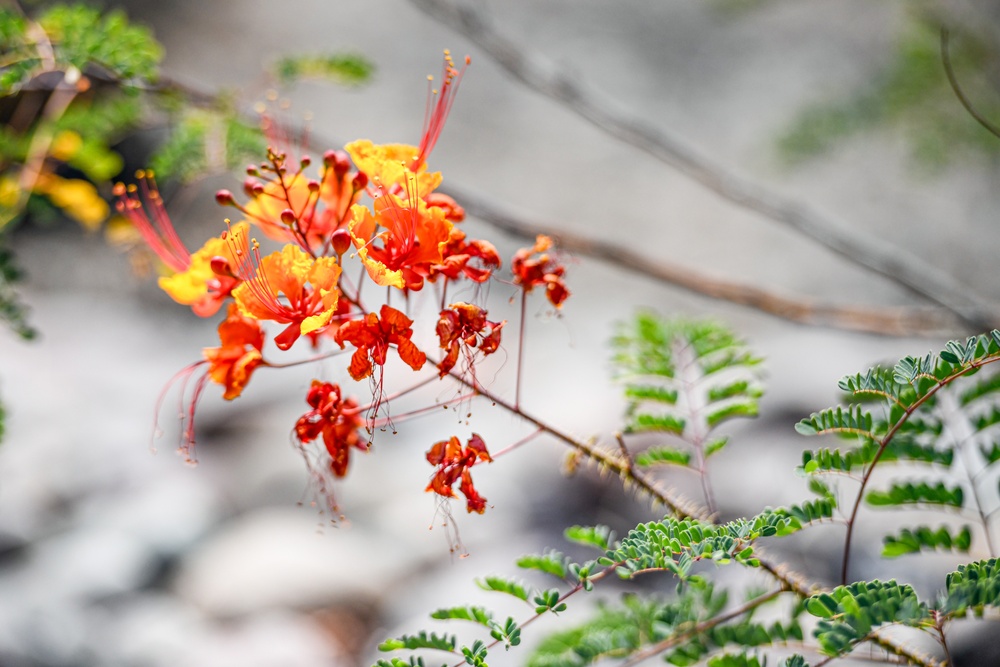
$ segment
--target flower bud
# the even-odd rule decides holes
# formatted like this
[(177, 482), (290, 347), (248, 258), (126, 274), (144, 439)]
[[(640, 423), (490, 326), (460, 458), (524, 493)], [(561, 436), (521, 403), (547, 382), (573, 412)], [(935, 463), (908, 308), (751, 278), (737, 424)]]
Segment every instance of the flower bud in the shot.
[(311, 193), (315, 193), (319, 191), (321, 186), (319, 182), (315, 180), (308, 180), (307, 183), (307, 188)]
[(243, 190), (245, 194), (249, 197), (253, 198), (257, 196), (256, 189), (260, 184), (257, 180), (250, 178), (246, 178), (243, 184)]
[(351, 165), (348, 155), (343, 151), (332, 151), (333, 155), (333, 161), (331, 165), (333, 167), (335, 175), (339, 178), (342, 178), (351, 169)]
[(280, 212), (280, 218), (283, 223), (290, 226), (294, 224), (296, 220), (295, 213), (290, 209), (286, 208)]
[(335, 230), (331, 236), (331, 244), (335, 252), (339, 255), (345, 254), (349, 249), (351, 245), (351, 238), (349, 232), (343, 228)]
[(236, 277), (233, 272), (229, 262), (226, 258), (219, 256), (213, 256), (210, 261), (210, 267), (214, 274), (227, 277)]
[(231, 192), (225, 189), (221, 189), (216, 192), (215, 197), (217, 204), (221, 206), (235, 206), (236, 202)]
[(354, 177), (352, 183), (354, 190), (357, 191), (363, 190), (368, 184), (368, 177), (362, 172), (358, 172)]

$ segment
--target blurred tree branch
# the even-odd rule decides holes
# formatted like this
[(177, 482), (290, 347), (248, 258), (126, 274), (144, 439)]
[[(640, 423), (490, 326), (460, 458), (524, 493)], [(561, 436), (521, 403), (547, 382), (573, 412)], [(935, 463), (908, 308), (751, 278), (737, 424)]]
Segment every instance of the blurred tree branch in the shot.
[(940, 308), (871, 307), (832, 304), (768, 290), (745, 282), (724, 279), (675, 263), (668, 263), (661, 259), (653, 260), (622, 245), (569, 232), (518, 217), (466, 191), (457, 190), (454, 186), (444, 189), (465, 207), (468, 214), (510, 234), (530, 239), (539, 233), (557, 238), (561, 249), (599, 259), (620, 268), (670, 284), (696, 294), (753, 308), (776, 317), (803, 324), (885, 335), (902, 336), (922, 335), (935, 336), (954, 329), (957, 324), (954, 318)]
[(491, 57), (515, 79), (535, 91), (556, 100), (603, 131), (675, 168), (724, 199), (789, 227), (857, 265), (868, 269), (953, 313), (968, 327), (978, 330), (993, 328), (1000, 320), (995, 306), (974, 294), (971, 289), (925, 261), (899, 248), (868, 238), (860, 238), (844, 224), (798, 203), (767, 191), (726, 171), (667, 134), (638, 119), (611, 110), (567, 75), (551, 66), (543, 66), (537, 57), (524, 51), (493, 28), (481, 11), (464, 3), (447, 0), (410, 0), (414, 5), (435, 19), (463, 34)]

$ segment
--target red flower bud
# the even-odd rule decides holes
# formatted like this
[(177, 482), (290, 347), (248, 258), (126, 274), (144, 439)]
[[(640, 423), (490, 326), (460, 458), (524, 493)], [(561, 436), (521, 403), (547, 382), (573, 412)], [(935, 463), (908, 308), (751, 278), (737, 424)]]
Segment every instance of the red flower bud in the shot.
[(294, 212), (290, 209), (286, 208), (280, 212), (280, 218), (283, 223), (287, 225), (292, 225), (296, 221), (296, 217)]
[(345, 254), (351, 246), (351, 238), (349, 232), (345, 229), (341, 228), (334, 231), (331, 237), (332, 246), (335, 252), (339, 255)]
[(237, 277), (233, 272), (230, 263), (226, 258), (219, 256), (211, 257), (210, 266), (212, 270), (216, 275), (235, 278)]
[(221, 206), (234, 206), (236, 202), (231, 192), (225, 189), (221, 189), (215, 193), (215, 197), (217, 204)]

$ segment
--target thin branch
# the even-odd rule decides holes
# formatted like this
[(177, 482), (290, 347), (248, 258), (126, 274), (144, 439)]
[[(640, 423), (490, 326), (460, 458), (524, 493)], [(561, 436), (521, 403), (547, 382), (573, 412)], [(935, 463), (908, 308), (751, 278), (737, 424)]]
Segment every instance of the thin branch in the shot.
[(942, 27), (940, 35), (941, 60), (948, 80), (954, 93), (964, 108), (979, 124), (995, 136), (1000, 137), (1000, 129), (976, 110), (962, 89), (959, 83), (951, 61), (949, 48), (950, 34), (949, 29)]
[(739, 617), (772, 600), (785, 591), (783, 587), (752, 599), (738, 607), (707, 620), (698, 623), (685, 632), (674, 634), (642, 650), (635, 653), (622, 663), (620, 667), (631, 667), (699, 635), (722, 623)]
[(453, 4), (448, 0), (410, 0), (414, 5), (430, 16), (461, 33), (489, 55), (515, 79), (534, 91), (554, 99), (604, 132), (671, 166), (729, 202), (783, 224), (845, 258), (915, 293), (955, 314), (968, 326), (978, 330), (992, 328), (1000, 319), (994, 305), (970, 293), (969, 288), (927, 262), (898, 248), (867, 238), (860, 238), (844, 224), (794, 201), (769, 192), (757, 185), (731, 174), (674, 138), (638, 119), (607, 108), (601, 100), (551, 65), (542, 65), (536, 57), (523, 51), (513, 42), (493, 29), (481, 12), (466, 4)]

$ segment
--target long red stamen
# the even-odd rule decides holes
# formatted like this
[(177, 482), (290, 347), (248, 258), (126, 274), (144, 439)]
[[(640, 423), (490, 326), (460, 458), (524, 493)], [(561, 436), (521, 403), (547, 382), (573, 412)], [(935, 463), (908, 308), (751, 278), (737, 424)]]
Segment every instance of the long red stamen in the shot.
[(259, 243), (253, 238), (248, 245), (245, 235), (240, 230), (233, 231), (231, 227), (226, 239), (233, 256), (238, 264), (234, 268), (235, 272), (247, 287), (253, 299), (266, 309), (277, 322), (295, 322), (295, 311), (279, 301), (271, 288), (265, 273), (260, 270), (261, 260), (259, 249)]
[[(118, 199), (116, 207), (121, 214), (127, 217), (153, 252), (168, 266), (176, 272), (186, 271), (190, 267), (191, 255), (178, 236), (165, 208), (151, 171), (139, 170), (136, 175), (141, 185), (141, 195), (137, 186), (133, 184), (126, 186), (122, 183), (118, 183), (113, 190)], [(147, 206), (152, 215), (152, 220), (147, 212)]]
[(422, 135), (417, 155), (410, 167), (411, 171), (417, 171), (424, 164), (439, 138), (458, 91), (459, 85), (467, 66), (472, 62), (468, 55), (461, 70), (455, 68), (453, 60), (449, 51), (445, 49), (441, 90), (433, 89), (433, 77), (428, 77), (428, 97), (425, 110), (425, 117)]

